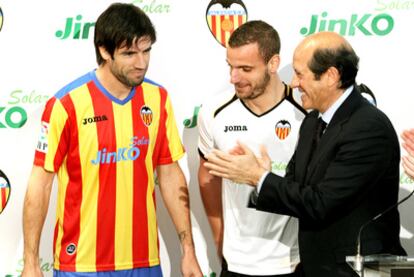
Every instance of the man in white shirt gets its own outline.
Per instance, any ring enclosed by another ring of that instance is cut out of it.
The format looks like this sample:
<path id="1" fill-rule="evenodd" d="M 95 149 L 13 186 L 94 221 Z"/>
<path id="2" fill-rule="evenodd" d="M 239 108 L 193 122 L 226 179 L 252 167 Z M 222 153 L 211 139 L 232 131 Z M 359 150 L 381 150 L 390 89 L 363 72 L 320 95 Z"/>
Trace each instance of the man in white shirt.
<path id="1" fill-rule="evenodd" d="M 204 205 L 218 250 L 219 256 L 223 255 L 222 277 L 237 276 L 299 276 L 295 270 L 299 262 L 297 239 L 298 220 L 289 216 L 263 212 L 247 207 L 249 196 L 253 188 L 245 184 L 234 186 L 230 180 L 212 176 L 204 166 L 205 156 L 215 148 L 228 151 L 237 146 L 237 141 L 243 141 L 258 152 L 260 143 L 269 150 L 272 162 L 272 171 L 278 174 L 284 175 L 287 164 L 294 151 L 300 125 L 306 113 L 293 99 L 292 89 L 281 81 L 277 73 L 280 62 L 280 41 L 277 31 L 270 25 L 262 21 L 250 21 L 240 26 L 231 36 L 227 50 L 227 62 L 230 68 L 230 79 L 236 92 L 225 93 L 203 105 L 199 115 L 199 142 L 198 147 L 200 155 L 199 180 L 200 190 Z"/>

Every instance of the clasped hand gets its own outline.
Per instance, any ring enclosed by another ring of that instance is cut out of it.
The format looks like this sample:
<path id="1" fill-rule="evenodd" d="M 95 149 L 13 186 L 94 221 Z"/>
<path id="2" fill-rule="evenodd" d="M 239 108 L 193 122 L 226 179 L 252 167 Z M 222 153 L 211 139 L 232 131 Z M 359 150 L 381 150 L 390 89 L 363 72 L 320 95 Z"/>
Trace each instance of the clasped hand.
<path id="1" fill-rule="evenodd" d="M 271 160 L 264 146 L 260 146 L 260 157 L 256 157 L 252 150 L 242 143 L 238 142 L 237 146 L 228 153 L 215 149 L 210 153 L 206 157 L 208 161 L 204 165 L 209 169 L 209 173 L 216 176 L 228 179 L 234 182 L 239 183 L 247 184 L 252 186 L 256 186 L 262 175 L 266 172 L 271 170 Z"/>

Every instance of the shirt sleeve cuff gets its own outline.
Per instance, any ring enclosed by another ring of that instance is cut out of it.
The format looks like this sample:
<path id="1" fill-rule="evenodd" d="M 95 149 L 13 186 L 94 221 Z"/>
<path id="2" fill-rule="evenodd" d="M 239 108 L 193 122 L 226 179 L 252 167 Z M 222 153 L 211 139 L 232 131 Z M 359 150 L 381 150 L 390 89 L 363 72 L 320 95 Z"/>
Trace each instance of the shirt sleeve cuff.
<path id="1" fill-rule="evenodd" d="M 265 171 L 267 172 L 264 172 L 259 180 L 258 184 L 257 182 L 256 190 L 259 194 L 261 189 L 261 188 L 265 179 L 270 172 L 269 171 Z"/>

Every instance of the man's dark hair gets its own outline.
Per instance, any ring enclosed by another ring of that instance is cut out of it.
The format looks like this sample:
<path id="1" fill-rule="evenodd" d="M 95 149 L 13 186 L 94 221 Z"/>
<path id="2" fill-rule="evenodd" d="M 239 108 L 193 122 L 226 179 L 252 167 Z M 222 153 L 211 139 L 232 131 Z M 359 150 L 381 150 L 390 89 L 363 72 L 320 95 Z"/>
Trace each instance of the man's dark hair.
<path id="1" fill-rule="evenodd" d="M 347 88 L 355 83 L 355 79 L 358 71 L 359 58 L 351 47 L 349 47 L 342 45 L 337 48 L 319 48 L 314 51 L 313 56 L 309 62 L 308 66 L 310 70 L 314 73 L 316 80 L 319 80 L 322 74 L 326 72 L 330 67 L 334 67 L 338 70 L 340 77 L 340 81 L 341 83 L 339 88 L 343 89 Z"/>
<path id="2" fill-rule="evenodd" d="M 265 63 L 268 63 L 271 58 L 276 54 L 279 54 L 281 45 L 280 39 L 278 34 L 276 30 L 270 25 L 263 21 L 257 20 L 255 21 L 249 21 L 245 23 L 240 26 L 233 32 L 228 41 L 229 47 L 234 48 L 243 46 L 249 44 L 254 43 L 258 43 L 259 52 L 263 59 Z"/>
<path id="3" fill-rule="evenodd" d="M 139 8 L 131 4 L 119 3 L 113 3 L 98 17 L 95 27 L 94 42 L 96 54 L 98 64 L 100 65 L 105 62 L 99 51 L 99 47 L 104 47 L 113 59 L 114 50 L 125 45 L 129 48 L 135 40 L 144 37 L 148 37 L 153 44 L 156 40 L 156 34 L 154 26 L 148 16 Z"/>

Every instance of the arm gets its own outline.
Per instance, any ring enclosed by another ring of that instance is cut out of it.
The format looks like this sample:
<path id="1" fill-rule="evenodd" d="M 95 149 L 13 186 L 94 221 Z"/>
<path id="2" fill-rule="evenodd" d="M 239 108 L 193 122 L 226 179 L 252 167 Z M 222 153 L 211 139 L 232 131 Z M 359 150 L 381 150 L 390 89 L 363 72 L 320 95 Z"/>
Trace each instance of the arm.
<path id="1" fill-rule="evenodd" d="M 218 177 L 211 175 L 208 170 L 204 165 L 206 161 L 200 157 L 200 163 L 198 173 L 198 178 L 201 196 L 206 214 L 213 234 L 213 238 L 217 249 L 217 252 L 220 258 L 222 257 L 223 225 L 222 204 L 221 188 L 222 190 L 222 179 Z"/>
<path id="2" fill-rule="evenodd" d="M 54 174 L 47 171 L 41 167 L 35 165 L 32 170 L 27 189 L 24 203 L 23 216 L 24 249 L 24 267 L 22 276 L 32 277 L 39 276 L 43 276 L 39 266 L 39 245 L 42 228 L 47 214 L 52 186 Z"/>
<path id="3" fill-rule="evenodd" d="M 406 150 L 407 154 L 407 155 L 403 156 L 402 159 L 402 165 L 404 169 L 406 174 L 409 175 L 410 178 L 414 179 L 414 129 L 409 129 L 411 130 L 406 130 L 401 134 L 401 138 L 403 139 L 402 147 Z"/>
<path id="4" fill-rule="evenodd" d="M 161 194 L 167 209 L 177 230 L 183 253 L 181 268 L 183 276 L 188 277 L 201 277 L 202 273 L 197 261 L 192 237 L 191 228 L 188 190 L 186 184 L 185 178 L 177 162 L 164 165 L 157 166 L 157 173 L 159 180 Z"/>

